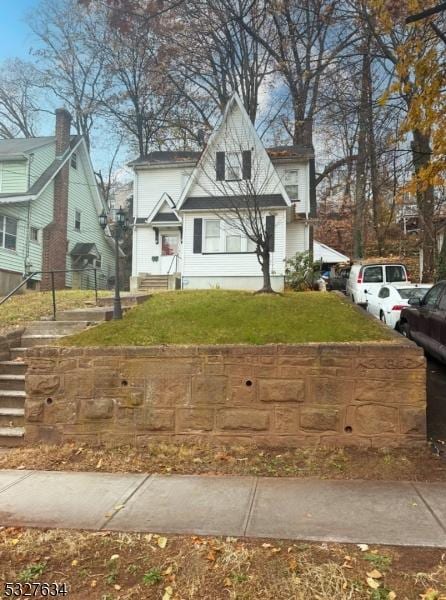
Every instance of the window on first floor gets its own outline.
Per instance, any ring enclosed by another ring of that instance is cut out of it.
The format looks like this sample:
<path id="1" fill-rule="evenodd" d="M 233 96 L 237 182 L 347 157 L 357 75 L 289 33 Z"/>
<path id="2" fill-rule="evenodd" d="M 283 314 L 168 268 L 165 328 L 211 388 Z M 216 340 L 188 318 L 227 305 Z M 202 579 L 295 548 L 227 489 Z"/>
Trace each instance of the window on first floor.
<path id="1" fill-rule="evenodd" d="M 204 225 L 204 252 L 220 252 L 220 220 L 216 219 L 211 220 L 205 220 Z"/>
<path id="2" fill-rule="evenodd" d="M 30 230 L 30 240 L 34 242 L 39 243 L 39 229 L 35 227 L 31 227 Z"/>
<path id="3" fill-rule="evenodd" d="M 239 224 L 213 219 L 204 220 L 204 238 L 203 251 L 210 253 L 226 252 L 227 253 L 236 253 L 255 252 L 256 246 L 254 242 L 247 237 Z"/>
<path id="4" fill-rule="evenodd" d="M 0 215 L 0 247 L 10 250 L 16 250 L 17 244 L 17 220 L 10 217 L 4 215 Z"/>

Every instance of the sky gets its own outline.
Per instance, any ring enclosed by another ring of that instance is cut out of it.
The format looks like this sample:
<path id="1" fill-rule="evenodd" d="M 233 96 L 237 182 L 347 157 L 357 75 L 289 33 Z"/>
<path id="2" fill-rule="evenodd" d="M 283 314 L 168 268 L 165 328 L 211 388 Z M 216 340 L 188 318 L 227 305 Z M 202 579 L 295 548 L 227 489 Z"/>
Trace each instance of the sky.
<path id="1" fill-rule="evenodd" d="M 37 5 L 38 0 L 0 0 L 1 11 L 0 28 L 0 61 L 10 57 L 19 57 L 25 59 L 28 57 L 30 47 L 32 42 L 28 27 L 23 21 L 26 12 L 31 8 Z"/>

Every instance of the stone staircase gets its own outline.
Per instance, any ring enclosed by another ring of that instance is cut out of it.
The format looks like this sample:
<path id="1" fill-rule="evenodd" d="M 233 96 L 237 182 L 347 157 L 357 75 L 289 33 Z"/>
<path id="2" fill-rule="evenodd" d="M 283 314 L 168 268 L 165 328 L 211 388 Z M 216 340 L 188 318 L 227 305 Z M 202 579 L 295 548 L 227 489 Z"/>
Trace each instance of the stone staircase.
<path id="1" fill-rule="evenodd" d="M 50 345 L 56 343 L 65 336 L 79 332 L 101 321 L 108 321 L 113 317 L 112 298 L 101 298 L 101 306 L 64 311 L 57 314 L 57 321 L 41 320 L 28 323 L 22 335 L 20 347 L 11 347 L 9 360 L 0 361 L 0 447 L 16 447 L 24 444 L 25 406 L 25 376 L 26 370 L 25 353 L 26 349 L 35 346 Z M 123 312 L 148 299 L 149 295 L 122 297 Z"/>
<path id="2" fill-rule="evenodd" d="M 139 286 L 139 290 L 142 292 L 158 290 L 168 290 L 169 282 L 169 275 L 147 275 L 140 280 Z"/>

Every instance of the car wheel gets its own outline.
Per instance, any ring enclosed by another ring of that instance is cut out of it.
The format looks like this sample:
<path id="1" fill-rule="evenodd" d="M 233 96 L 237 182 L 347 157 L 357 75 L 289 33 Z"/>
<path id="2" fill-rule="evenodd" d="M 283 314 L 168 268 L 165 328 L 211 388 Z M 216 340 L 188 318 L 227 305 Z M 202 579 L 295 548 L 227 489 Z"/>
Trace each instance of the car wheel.
<path id="1" fill-rule="evenodd" d="M 410 334 L 409 327 L 407 322 L 406 322 L 401 323 L 400 321 L 399 330 L 399 331 L 403 336 L 408 338 L 409 340 L 410 338 Z"/>
<path id="2" fill-rule="evenodd" d="M 382 310 L 380 313 L 380 318 L 379 316 L 381 323 L 382 321 L 385 325 L 386 323 L 386 319 L 384 314 Z"/>

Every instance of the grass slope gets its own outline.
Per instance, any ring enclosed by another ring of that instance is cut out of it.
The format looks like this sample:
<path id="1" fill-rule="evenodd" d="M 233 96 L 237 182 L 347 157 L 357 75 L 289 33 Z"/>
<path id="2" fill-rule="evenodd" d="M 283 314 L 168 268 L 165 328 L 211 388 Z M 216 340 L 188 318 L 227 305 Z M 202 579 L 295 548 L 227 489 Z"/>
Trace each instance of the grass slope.
<path id="1" fill-rule="evenodd" d="M 287 293 L 283 295 L 256 295 L 246 292 L 215 290 L 168 292 L 154 295 L 151 299 L 128 313 L 121 321 L 109 322 L 63 340 L 63 345 L 86 346 L 102 346 L 174 344 L 251 344 L 364 341 L 390 339 L 390 335 L 378 324 L 364 317 L 351 304 L 335 295 L 315 292 L 301 293 Z"/>
<path id="2" fill-rule="evenodd" d="M 38 319 L 52 314 L 52 292 L 27 292 L 27 293 L 14 296 L 6 301 L 0 308 L 0 326 L 11 325 L 18 325 L 21 323 Z M 95 294 L 93 290 L 64 290 L 56 292 L 56 306 L 58 311 L 79 308 L 84 308 L 84 301 L 89 301 L 94 302 Z M 111 291 L 99 291 L 98 296 L 111 296 Z"/>

